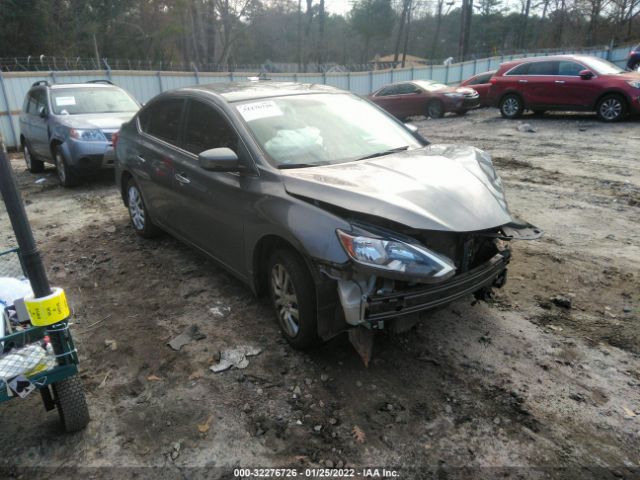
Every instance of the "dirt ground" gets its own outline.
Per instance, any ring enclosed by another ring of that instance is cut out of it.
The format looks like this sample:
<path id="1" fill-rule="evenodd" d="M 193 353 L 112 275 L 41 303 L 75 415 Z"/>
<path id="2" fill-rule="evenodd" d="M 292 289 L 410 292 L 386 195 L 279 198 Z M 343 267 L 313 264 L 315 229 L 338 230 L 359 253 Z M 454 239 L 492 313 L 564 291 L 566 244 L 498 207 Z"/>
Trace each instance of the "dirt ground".
<path id="1" fill-rule="evenodd" d="M 292 350 L 281 337 L 268 302 L 253 297 L 248 288 L 198 254 L 167 236 L 149 242 L 138 238 L 128 224 L 128 215 L 108 175 L 67 191 L 57 186 L 53 169 L 40 176 L 26 172 L 21 155 L 12 154 L 12 163 L 53 284 L 65 287 L 73 309 L 73 331 L 79 351 L 92 420 L 85 431 L 72 435 L 61 434 L 56 412 L 45 413 L 38 395 L 0 406 L 0 469 L 4 478 L 234 478 L 233 467 L 339 467 L 396 469 L 399 478 L 640 478 L 640 121 L 634 120 L 608 126 L 587 115 L 526 116 L 520 121 L 502 120 L 494 109 L 438 120 L 413 119 L 433 143 L 468 143 L 489 151 L 503 179 L 512 212 L 545 230 L 542 240 L 514 243 L 508 282 L 491 303 L 473 303 L 472 296 L 436 313 L 423 315 L 423 321 L 408 333 L 377 338 L 373 362 L 366 369 L 344 336 L 308 354 Z M 262 349 L 245 370 L 209 371 L 221 350 L 247 344 Z M 192 324 L 207 336 L 174 352 L 166 343 Z M 0 218 L 1 242 L 8 242 L 7 218 Z M 571 308 L 559 306 L 551 299 L 559 295 L 571 301 Z"/>

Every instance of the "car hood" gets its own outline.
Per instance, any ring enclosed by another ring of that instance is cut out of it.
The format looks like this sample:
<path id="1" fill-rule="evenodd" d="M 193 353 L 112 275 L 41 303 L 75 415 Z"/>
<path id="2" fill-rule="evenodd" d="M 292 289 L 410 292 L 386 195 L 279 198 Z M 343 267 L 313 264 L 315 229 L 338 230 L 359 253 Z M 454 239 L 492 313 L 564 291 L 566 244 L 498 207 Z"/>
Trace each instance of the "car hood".
<path id="1" fill-rule="evenodd" d="M 289 194 L 332 205 L 355 212 L 380 217 L 417 229 L 463 232 L 475 231 L 498 227 L 514 220 L 509 211 L 499 176 L 495 172 L 489 155 L 475 147 L 450 145 L 431 145 L 424 148 L 401 152 L 374 159 L 331 165 L 286 170 L 282 170 L 283 185 Z"/>
<path id="2" fill-rule="evenodd" d="M 127 112 L 125 113 L 99 114 L 71 115 L 62 115 L 58 117 L 60 119 L 60 123 L 70 128 L 87 129 L 96 129 L 115 130 L 120 128 L 122 124 L 130 120 L 136 112 Z"/>

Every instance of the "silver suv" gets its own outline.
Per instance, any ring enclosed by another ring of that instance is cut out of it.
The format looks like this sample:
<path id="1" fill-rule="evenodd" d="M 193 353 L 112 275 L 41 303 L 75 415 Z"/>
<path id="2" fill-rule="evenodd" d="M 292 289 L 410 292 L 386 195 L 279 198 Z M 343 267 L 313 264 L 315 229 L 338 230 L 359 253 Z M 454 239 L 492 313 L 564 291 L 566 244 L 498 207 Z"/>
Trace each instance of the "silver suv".
<path id="1" fill-rule="evenodd" d="M 83 174 L 92 173 L 104 168 L 113 168 L 113 156 L 109 154 L 112 149 L 112 135 L 139 110 L 140 105 L 129 93 L 105 80 L 98 80 L 80 84 L 50 84 L 46 81 L 39 81 L 33 84 L 26 96 L 20 118 L 20 140 L 28 170 L 33 173 L 43 172 L 45 162 L 56 166 L 60 184 L 65 187 L 73 186 Z"/>

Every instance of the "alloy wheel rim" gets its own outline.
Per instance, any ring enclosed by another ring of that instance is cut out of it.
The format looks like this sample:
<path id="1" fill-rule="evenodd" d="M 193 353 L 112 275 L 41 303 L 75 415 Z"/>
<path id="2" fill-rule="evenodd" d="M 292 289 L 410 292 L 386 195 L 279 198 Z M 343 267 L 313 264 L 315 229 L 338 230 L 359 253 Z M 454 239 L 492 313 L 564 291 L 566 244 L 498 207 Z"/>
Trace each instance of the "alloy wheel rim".
<path id="1" fill-rule="evenodd" d="M 615 99 L 616 98 L 612 98 L 607 100 L 601 105 L 600 110 L 602 117 L 608 120 L 612 120 L 616 118 L 621 114 L 622 110 L 622 106 L 619 100 Z"/>
<path id="2" fill-rule="evenodd" d="M 271 284 L 276 308 L 279 320 L 286 334 L 292 338 L 296 337 L 300 329 L 298 302 L 294 286 L 291 277 L 285 267 L 279 263 L 273 266 L 271 274 Z"/>
<path id="3" fill-rule="evenodd" d="M 61 154 L 57 152 L 56 157 L 56 167 L 58 176 L 62 184 L 63 183 L 64 183 L 66 179 L 66 175 L 65 164 Z"/>
<path id="4" fill-rule="evenodd" d="M 27 146 L 25 144 L 24 149 L 24 156 L 27 167 L 30 171 L 32 161 L 30 153 Z"/>
<path id="5" fill-rule="evenodd" d="M 137 188 L 133 186 L 129 188 L 128 195 L 128 199 L 129 209 L 132 221 L 132 222 L 137 230 L 143 230 L 145 225 L 145 218 L 144 209 L 141 196 Z"/>
<path id="6" fill-rule="evenodd" d="M 511 98 L 506 99 L 503 105 L 503 112 L 508 116 L 512 116 L 517 112 L 519 107 L 519 103 L 515 98 L 511 97 Z"/>

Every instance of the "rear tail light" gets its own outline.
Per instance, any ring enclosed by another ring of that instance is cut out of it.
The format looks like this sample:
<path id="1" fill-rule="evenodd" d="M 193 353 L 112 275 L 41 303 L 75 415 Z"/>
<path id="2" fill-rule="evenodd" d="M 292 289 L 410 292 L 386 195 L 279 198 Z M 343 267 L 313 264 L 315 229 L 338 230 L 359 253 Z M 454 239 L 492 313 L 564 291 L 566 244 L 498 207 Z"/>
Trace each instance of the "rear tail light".
<path id="1" fill-rule="evenodd" d="M 112 144 L 114 149 L 116 148 L 120 133 L 119 130 L 112 134 Z"/>
<path id="2" fill-rule="evenodd" d="M 489 83 L 494 84 L 498 83 L 497 82 L 497 78 L 493 77 L 491 77 L 489 81 Z"/>

